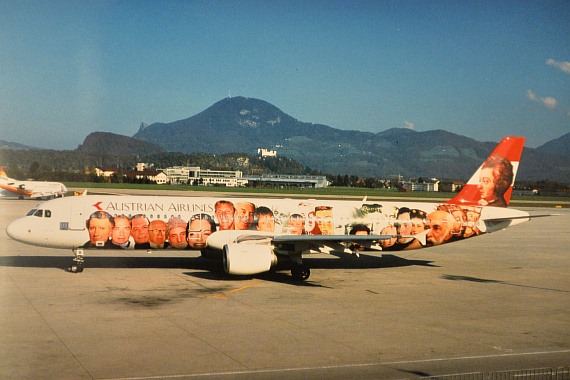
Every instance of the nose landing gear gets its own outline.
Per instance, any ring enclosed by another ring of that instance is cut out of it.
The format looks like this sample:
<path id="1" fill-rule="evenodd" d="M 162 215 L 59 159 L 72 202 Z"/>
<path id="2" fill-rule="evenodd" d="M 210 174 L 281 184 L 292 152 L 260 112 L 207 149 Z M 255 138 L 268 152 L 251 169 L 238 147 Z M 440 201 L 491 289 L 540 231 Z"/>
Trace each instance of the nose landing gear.
<path id="1" fill-rule="evenodd" d="M 68 269 L 69 272 L 74 273 L 80 273 L 83 271 L 84 267 L 84 250 L 81 248 L 74 248 L 73 251 L 75 257 L 73 260 L 74 263 Z"/>

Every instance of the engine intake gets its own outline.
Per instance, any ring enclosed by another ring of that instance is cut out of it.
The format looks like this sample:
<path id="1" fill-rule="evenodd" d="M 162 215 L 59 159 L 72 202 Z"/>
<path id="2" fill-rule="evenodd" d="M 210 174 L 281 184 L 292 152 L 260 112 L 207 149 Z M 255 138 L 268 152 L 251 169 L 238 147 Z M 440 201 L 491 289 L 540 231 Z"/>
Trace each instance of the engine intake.
<path id="1" fill-rule="evenodd" d="M 226 244 L 223 248 L 223 263 L 225 272 L 229 274 L 238 275 L 249 275 L 261 273 L 268 271 L 277 264 L 277 257 L 273 252 L 271 245 L 248 244 L 244 243 L 240 244 L 236 243 L 231 244 Z"/>

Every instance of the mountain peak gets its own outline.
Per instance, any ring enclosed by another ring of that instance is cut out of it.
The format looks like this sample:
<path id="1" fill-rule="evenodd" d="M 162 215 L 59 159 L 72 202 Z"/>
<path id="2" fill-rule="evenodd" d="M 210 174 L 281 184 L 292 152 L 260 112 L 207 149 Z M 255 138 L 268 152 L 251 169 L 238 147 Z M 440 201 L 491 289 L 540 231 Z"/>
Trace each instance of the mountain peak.
<path id="1" fill-rule="evenodd" d="M 165 151 L 160 147 L 155 144 L 127 136 L 106 132 L 93 132 L 87 136 L 82 144 L 76 149 L 80 152 L 102 154 L 117 156 L 126 155 L 146 155 L 155 153 L 159 153 Z"/>
<path id="2" fill-rule="evenodd" d="M 271 148 L 277 151 L 278 156 L 294 159 L 309 167 L 327 173 L 348 173 L 360 176 L 383 177 L 396 174 L 411 177 L 464 178 L 472 174 L 494 147 L 495 143 L 482 142 L 443 130 L 417 131 L 406 128 L 393 128 L 377 133 L 337 129 L 325 125 L 302 122 L 288 115 L 268 102 L 258 99 L 238 96 L 224 98 L 201 112 L 189 118 L 169 123 L 156 123 L 138 131 L 133 137 L 156 143 L 168 151 L 188 153 L 202 152 L 219 154 L 230 153 L 244 153 L 254 155 L 259 148 Z M 554 174 L 560 172 L 560 168 L 567 167 L 567 160 L 562 159 L 558 161 L 551 161 L 552 177 L 562 178 Z M 544 176 L 544 170 L 537 169 L 538 159 L 521 168 L 520 174 L 524 177 L 527 168 Z M 568 176 L 567 171 L 562 175 Z"/>

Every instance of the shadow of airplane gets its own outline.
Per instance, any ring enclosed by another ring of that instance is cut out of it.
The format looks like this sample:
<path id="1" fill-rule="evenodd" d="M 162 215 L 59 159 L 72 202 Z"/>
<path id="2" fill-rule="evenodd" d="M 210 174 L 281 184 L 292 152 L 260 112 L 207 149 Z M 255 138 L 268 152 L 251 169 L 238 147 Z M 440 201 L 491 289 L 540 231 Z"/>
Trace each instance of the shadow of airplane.
<path id="1" fill-rule="evenodd" d="M 85 269 L 94 268 L 157 268 L 195 270 L 183 273 L 194 277 L 212 280 L 245 280 L 255 278 L 286 283 L 310 285 L 310 284 L 293 280 L 290 275 L 283 272 L 291 269 L 291 263 L 287 260 L 282 260 L 270 272 L 248 276 L 238 276 L 226 274 L 223 269 L 222 261 L 218 260 L 205 259 L 201 257 L 168 257 L 92 256 L 85 256 Z M 312 269 L 359 269 L 390 268 L 412 266 L 438 267 L 430 261 L 420 260 L 409 260 L 390 254 L 379 256 L 361 254 L 358 258 L 351 255 L 340 255 L 336 257 L 304 257 L 302 261 Z M 62 270 L 68 270 L 73 261 L 72 256 L 1 256 L 0 261 L 0 267 L 45 268 L 58 268 Z"/>

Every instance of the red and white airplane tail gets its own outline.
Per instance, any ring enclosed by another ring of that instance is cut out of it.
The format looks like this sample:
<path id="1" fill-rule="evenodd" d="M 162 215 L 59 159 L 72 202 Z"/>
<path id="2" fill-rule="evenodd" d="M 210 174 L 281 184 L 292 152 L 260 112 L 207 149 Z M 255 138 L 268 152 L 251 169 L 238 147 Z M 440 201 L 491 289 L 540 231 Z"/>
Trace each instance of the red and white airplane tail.
<path id="1" fill-rule="evenodd" d="M 0 166 L 0 177 L 3 178 L 8 178 L 6 173 L 4 169 L 5 168 Z"/>
<path id="2" fill-rule="evenodd" d="M 471 206 L 479 205 L 486 206 L 507 207 L 510 201 L 514 183 L 524 145 L 525 137 L 520 137 L 508 136 L 501 141 L 458 194 L 446 203 L 453 204 Z"/>

